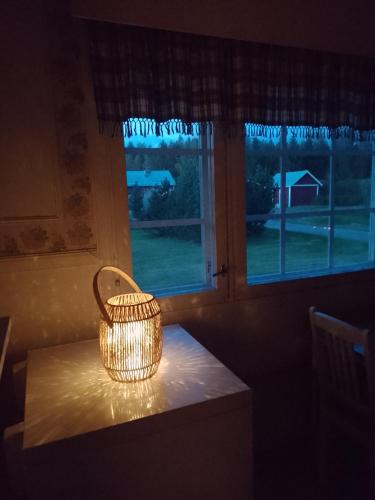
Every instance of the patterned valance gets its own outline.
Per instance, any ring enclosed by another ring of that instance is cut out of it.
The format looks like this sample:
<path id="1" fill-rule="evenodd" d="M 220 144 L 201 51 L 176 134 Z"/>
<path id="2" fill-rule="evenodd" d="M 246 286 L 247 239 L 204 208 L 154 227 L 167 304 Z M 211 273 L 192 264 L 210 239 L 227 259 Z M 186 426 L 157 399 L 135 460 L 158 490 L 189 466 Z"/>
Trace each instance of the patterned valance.
<path id="1" fill-rule="evenodd" d="M 354 136 L 358 139 L 375 138 L 375 59 L 369 58 L 210 37 L 98 22 L 88 22 L 92 70 L 98 118 L 101 129 L 130 136 L 135 133 L 168 134 L 178 132 L 192 133 L 199 123 L 212 122 L 220 123 L 223 131 L 232 132 L 245 129 L 247 134 L 270 135 L 275 133 L 275 125 L 298 126 L 303 137 L 320 135 L 339 136 Z M 243 129 L 244 122 L 254 124 Z"/>

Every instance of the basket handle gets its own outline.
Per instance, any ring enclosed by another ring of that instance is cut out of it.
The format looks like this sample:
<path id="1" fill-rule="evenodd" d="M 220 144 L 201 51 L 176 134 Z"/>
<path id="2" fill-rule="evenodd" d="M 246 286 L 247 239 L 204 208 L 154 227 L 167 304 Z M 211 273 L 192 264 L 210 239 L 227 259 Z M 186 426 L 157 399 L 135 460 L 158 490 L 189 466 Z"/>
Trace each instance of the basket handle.
<path id="1" fill-rule="evenodd" d="M 99 274 L 103 271 L 111 271 L 115 273 L 121 277 L 133 288 L 135 292 L 140 293 L 142 292 L 136 282 L 125 272 L 113 266 L 102 266 L 96 273 L 93 280 L 93 290 L 96 301 L 100 311 L 104 319 L 110 328 L 114 327 L 113 326 L 113 322 L 108 313 L 101 298 L 98 286 L 98 280 Z"/>

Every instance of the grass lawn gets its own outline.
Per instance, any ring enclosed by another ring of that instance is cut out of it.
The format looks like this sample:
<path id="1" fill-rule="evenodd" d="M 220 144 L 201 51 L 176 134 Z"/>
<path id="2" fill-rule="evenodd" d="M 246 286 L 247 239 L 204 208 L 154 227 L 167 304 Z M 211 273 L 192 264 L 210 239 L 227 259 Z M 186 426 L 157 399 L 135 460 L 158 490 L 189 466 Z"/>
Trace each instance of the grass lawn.
<path id="1" fill-rule="evenodd" d="M 327 237 L 293 232 L 287 230 L 285 249 L 286 258 L 285 266 L 287 272 L 307 272 L 327 268 L 328 262 L 328 242 Z M 247 241 L 247 268 L 248 276 L 258 276 L 264 274 L 273 274 L 279 272 L 279 231 L 274 229 L 265 229 L 262 234 L 249 237 Z M 364 242 L 340 238 L 334 240 L 334 262 L 336 266 L 365 263 L 368 261 L 368 244 Z"/>
<path id="2" fill-rule="evenodd" d="M 370 219 L 369 214 L 363 213 L 351 213 L 353 214 L 339 215 L 335 215 L 335 227 L 341 227 L 349 229 L 353 229 L 355 230 L 369 232 L 369 223 Z"/>
<path id="3" fill-rule="evenodd" d="M 204 282 L 204 265 L 201 244 L 172 237 L 157 237 L 149 230 L 139 230 L 131 230 L 133 254 L 133 266 L 135 279 L 141 288 L 145 290 L 182 286 L 201 286 Z M 328 243 L 326 237 L 299 233 L 288 231 L 286 235 L 286 272 L 307 272 L 327 268 L 328 258 Z M 252 277 L 267 274 L 277 274 L 279 270 L 279 232 L 274 229 L 265 229 L 262 234 L 249 237 L 247 243 L 247 264 L 248 276 Z M 336 266 L 365 263 L 368 261 L 368 244 L 364 242 L 338 238 L 334 241 L 334 261 Z"/>
<path id="4" fill-rule="evenodd" d="M 134 278 L 141 288 L 145 290 L 171 287 L 176 286 L 198 286 L 203 284 L 204 268 L 202 249 L 200 244 L 176 238 L 168 237 L 158 237 L 152 234 L 151 230 L 139 229 L 131 231 L 133 270 Z"/>
<path id="5" fill-rule="evenodd" d="M 335 215 L 335 227 L 356 230 L 365 232 L 369 230 L 369 214 L 367 213 L 358 211 L 350 214 Z M 328 216 L 314 216 L 310 217 L 294 218 L 289 219 L 290 222 L 307 225 L 326 226 L 329 220 Z M 301 206 L 288 208 L 287 213 L 297 213 L 302 210 L 309 211 L 307 210 L 327 209 L 327 206 L 316 206 Z"/>
<path id="6" fill-rule="evenodd" d="M 363 213 L 353 213 L 351 214 L 335 215 L 334 217 L 335 227 L 339 228 L 350 229 L 361 231 L 368 232 L 369 228 L 369 214 Z M 322 226 L 327 226 L 329 219 L 327 216 L 314 216 L 312 217 L 297 218 L 287 219 L 291 222 L 294 222 L 300 224 Z"/>

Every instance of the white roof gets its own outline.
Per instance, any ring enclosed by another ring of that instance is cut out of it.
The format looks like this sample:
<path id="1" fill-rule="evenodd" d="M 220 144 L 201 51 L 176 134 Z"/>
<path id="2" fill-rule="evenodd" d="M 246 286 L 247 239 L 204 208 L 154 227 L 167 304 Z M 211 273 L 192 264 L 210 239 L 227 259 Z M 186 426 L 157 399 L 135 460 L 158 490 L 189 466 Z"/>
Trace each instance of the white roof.
<path id="1" fill-rule="evenodd" d="M 130 170 L 126 172 L 127 180 L 127 186 L 130 187 L 138 186 L 141 187 L 156 187 L 161 185 L 164 181 L 168 181 L 171 187 L 176 185 L 176 184 L 174 179 L 169 170 Z"/>
<path id="2" fill-rule="evenodd" d="M 321 186 L 322 186 L 322 183 L 308 170 L 299 170 L 301 171 L 286 172 L 285 179 L 285 187 L 290 187 L 294 185 L 302 178 L 307 174 L 311 176 L 311 177 L 315 182 Z M 280 186 L 281 184 L 280 173 L 278 173 L 273 176 L 274 184 L 275 185 Z"/>

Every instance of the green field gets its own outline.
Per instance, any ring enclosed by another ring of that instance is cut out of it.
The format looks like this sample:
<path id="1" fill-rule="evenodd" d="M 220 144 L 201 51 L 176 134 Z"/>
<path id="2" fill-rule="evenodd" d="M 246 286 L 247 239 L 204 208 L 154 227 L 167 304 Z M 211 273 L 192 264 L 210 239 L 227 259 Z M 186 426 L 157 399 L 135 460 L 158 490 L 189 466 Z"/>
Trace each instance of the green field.
<path id="1" fill-rule="evenodd" d="M 369 213 L 352 213 L 348 214 L 336 215 L 334 216 L 335 226 L 338 228 L 351 229 L 365 232 L 369 230 Z M 322 226 L 327 225 L 328 220 L 328 216 L 312 216 L 314 217 L 294 218 L 288 219 L 292 222 L 299 223 L 307 225 L 313 225 Z"/>
<path id="2" fill-rule="evenodd" d="M 286 235 L 285 252 L 285 267 L 287 272 L 305 272 L 321 270 L 327 267 L 328 261 L 328 238 L 323 236 L 310 235 L 287 231 Z M 279 272 L 279 231 L 272 229 L 265 229 L 262 234 L 247 238 L 247 265 L 248 275 L 252 277 L 264 274 L 274 274 Z M 334 260 L 335 266 L 352 265 L 368 262 L 368 244 L 365 242 L 349 240 L 350 239 L 337 238 L 334 242 Z"/>
<path id="3" fill-rule="evenodd" d="M 193 242 L 171 237 L 159 237 L 154 235 L 151 230 L 138 229 L 131 232 L 133 255 L 133 266 L 135 279 L 143 289 L 160 289 L 175 286 L 200 286 L 204 280 L 204 266 L 201 245 Z M 328 255 L 328 242 L 326 237 L 287 231 L 285 247 L 286 259 L 286 272 L 311 272 L 321 270 L 327 267 Z M 252 277 L 267 274 L 275 274 L 279 272 L 279 232 L 274 229 L 266 229 L 259 235 L 249 237 L 247 243 L 247 255 L 248 275 Z M 361 264 L 368 262 L 368 244 L 364 242 L 338 238 L 334 241 L 334 261 L 336 266 Z"/>
<path id="4" fill-rule="evenodd" d="M 335 223 L 335 227 L 363 231 L 368 231 L 369 227 L 369 212 L 354 211 L 353 212 L 345 214 L 336 213 L 334 217 Z M 312 216 L 310 217 L 297 217 L 289 218 L 290 222 L 294 222 L 300 224 L 321 226 L 322 225 L 327 225 L 328 217 L 326 216 Z M 292 207 L 287 209 L 287 214 L 297 214 L 302 211 L 306 211 L 323 210 L 327 209 L 327 206 L 300 206 Z M 274 210 L 274 213 L 279 213 L 279 210 Z"/>
<path id="5" fill-rule="evenodd" d="M 181 286 L 202 285 L 203 281 L 203 266 L 202 249 L 200 244 L 176 238 L 164 237 L 158 237 L 152 234 L 152 230 L 137 229 L 139 230 L 131 230 L 133 269 L 134 276 L 140 287 L 146 290 L 151 289 L 166 288 L 178 285 Z"/>

